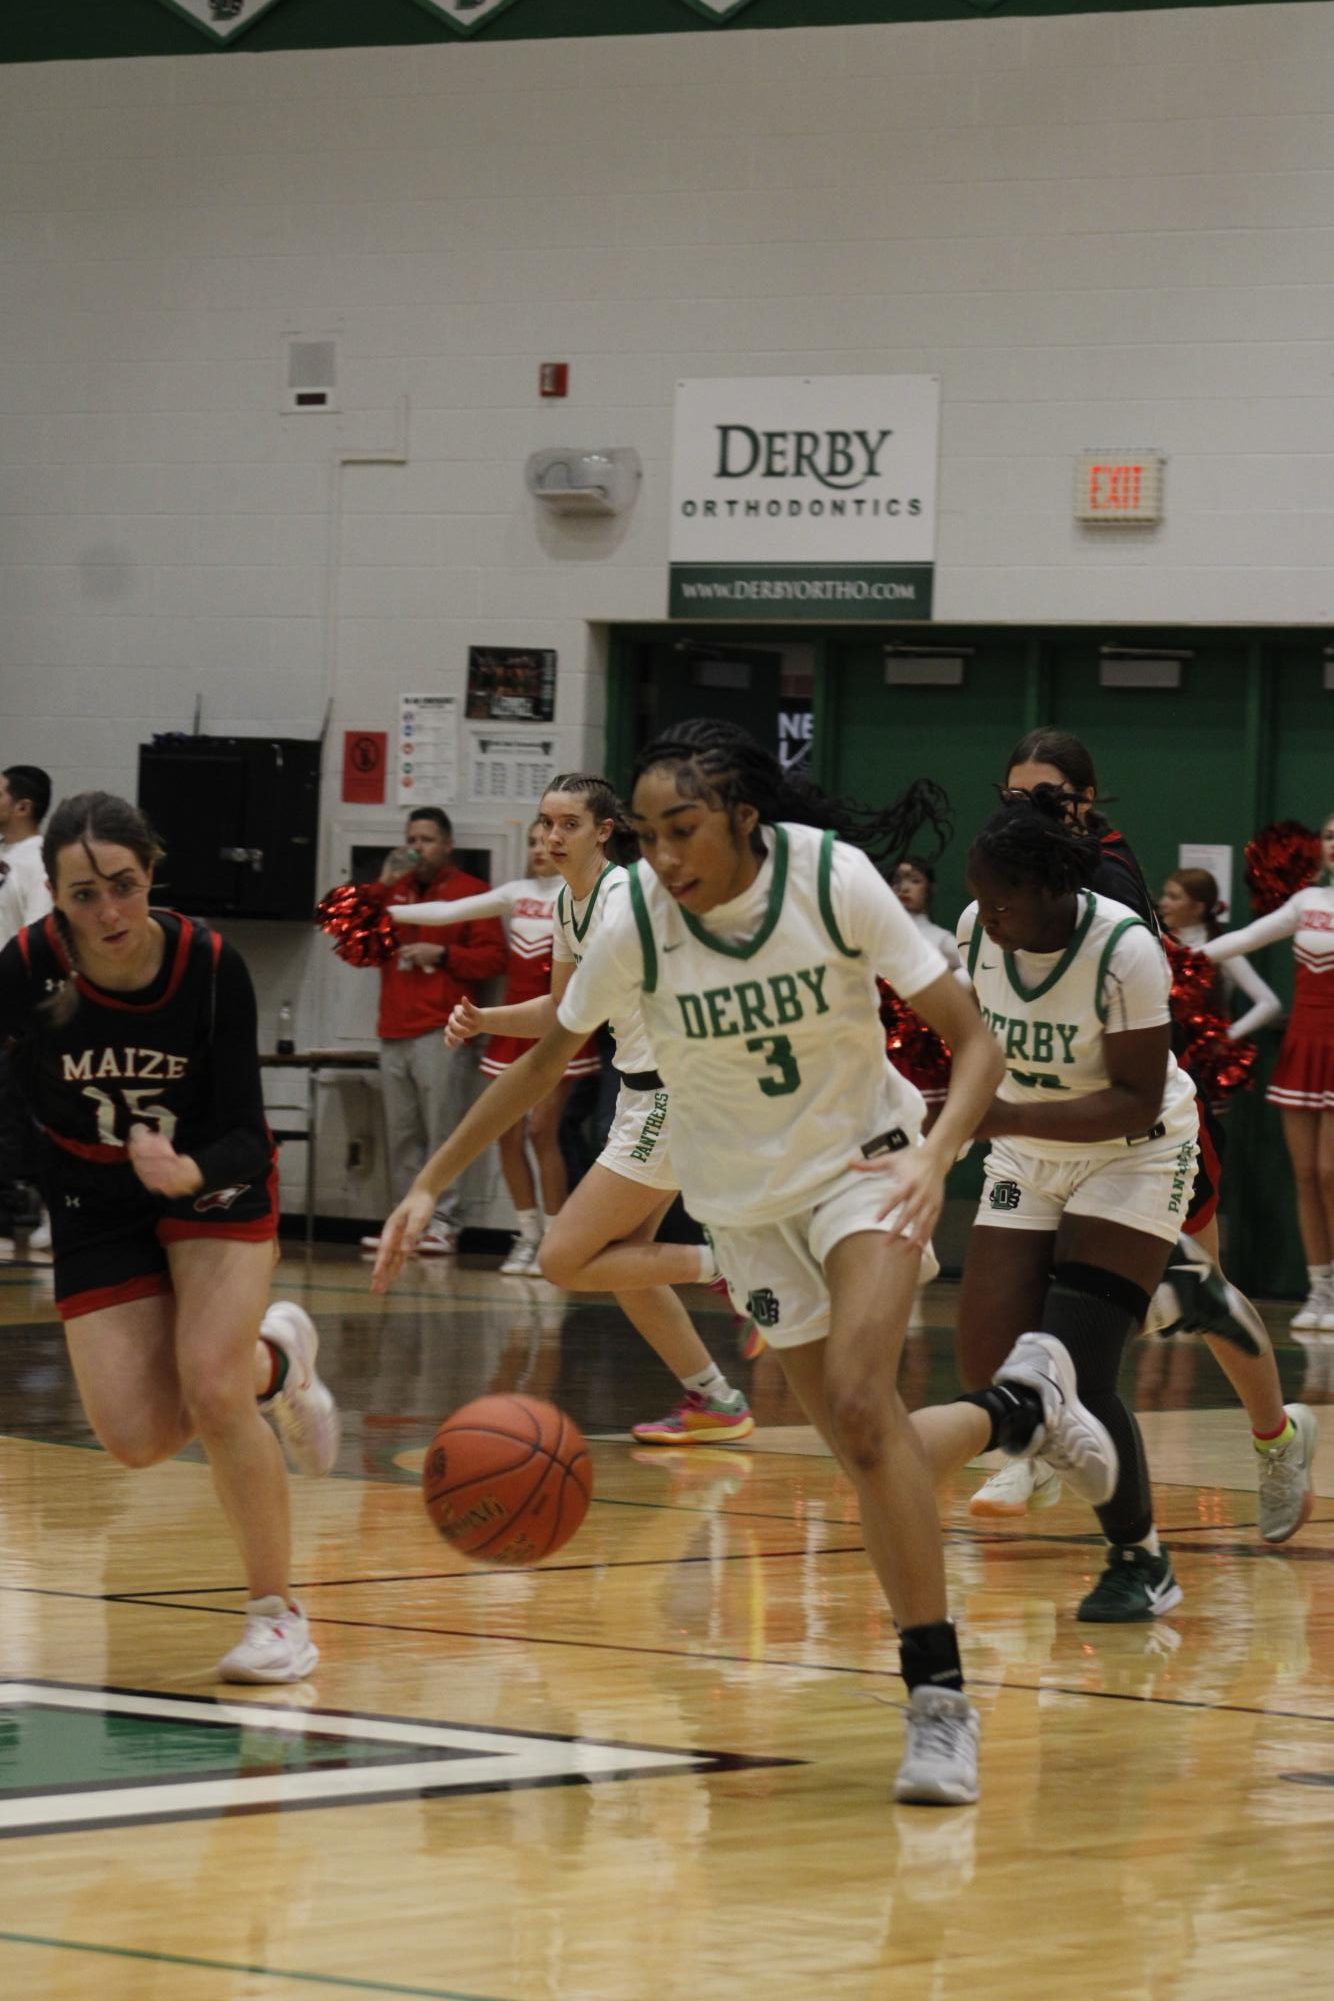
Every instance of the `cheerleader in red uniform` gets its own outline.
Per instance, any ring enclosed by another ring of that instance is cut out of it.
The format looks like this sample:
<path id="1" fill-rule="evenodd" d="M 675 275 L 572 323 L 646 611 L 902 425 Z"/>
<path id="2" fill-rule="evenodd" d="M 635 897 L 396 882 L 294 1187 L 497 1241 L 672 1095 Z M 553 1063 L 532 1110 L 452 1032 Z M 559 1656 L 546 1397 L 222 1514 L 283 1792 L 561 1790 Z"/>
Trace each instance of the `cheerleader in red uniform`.
<path id="1" fill-rule="evenodd" d="M 414 925 L 453 925 L 490 916 L 508 919 L 509 953 L 503 1006 L 509 1007 L 546 996 L 550 991 L 555 901 L 562 878 L 547 853 L 539 821 L 528 830 L 528 875 L 475 897 L 404 907 Z M 519 1233 L 500 1269 L 507 1276 L 535 1276 L 545 1217 L 557 1215 L 568 1194 L 568 1175 L 558 1141 L 560 1122 L 573 1080 L 599 1072 L 601 1058 L 590 1043 L 570 1063 L 559 1086 L 499 1138 L 498 1145 L 505 1182 L 519 1222 Z M 532 1040 L 504 1034 L 491 1035 L 479 1067 L 489 1077 L 498 1076 L 533 1045 Z M 536 1182 L 528 1151 L 530 1145 L 537 1168 Z"/>
<path id="2" fill-rule="evenodd" d="M 1252 952 L 1287 936 L 1292 939 L 1296 968 L 1294 1000 L 1282 1049 L 1265 1096 L 1281 1110 L 1285 1138 L 1297 1186 L 1299 1226 L 1308 1267 L 1309 1298 L 1291 1323 L 1294 1330 L 1334 1333 L 1334 814 L 1330 814 L 1321 828 L 1322 881 L 1300 890 L 1279 907 L 1242 928 L 1208 942 L 1200 948 L 1214 962 Z"/>

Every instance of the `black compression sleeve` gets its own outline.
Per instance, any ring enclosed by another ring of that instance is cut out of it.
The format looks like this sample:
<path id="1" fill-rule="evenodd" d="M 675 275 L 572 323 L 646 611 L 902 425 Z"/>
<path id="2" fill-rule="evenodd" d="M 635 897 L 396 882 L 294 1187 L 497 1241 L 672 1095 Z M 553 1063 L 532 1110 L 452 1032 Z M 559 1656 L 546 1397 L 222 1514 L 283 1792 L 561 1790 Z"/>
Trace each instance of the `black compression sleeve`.
<path id="1" fill-rule="evenodd" d="M 11 940 L 0 952 L 0 1046 L 22 1034 L 29 1018 L 30 998 L 27 972 L 17 940 Z"/>
<path id="2" fill-rule="evenodd" d="M 261 1179 L 267 1171 L 270 1152 L 259 1067 L 257 1008 L 249 972 L 238 951 L 223 941 L 216 969 L 214 1028 L 211 1044 L 210 1131 L 217 1136 L 190 1150 L 203 1175 L 204 1192 Z"/>

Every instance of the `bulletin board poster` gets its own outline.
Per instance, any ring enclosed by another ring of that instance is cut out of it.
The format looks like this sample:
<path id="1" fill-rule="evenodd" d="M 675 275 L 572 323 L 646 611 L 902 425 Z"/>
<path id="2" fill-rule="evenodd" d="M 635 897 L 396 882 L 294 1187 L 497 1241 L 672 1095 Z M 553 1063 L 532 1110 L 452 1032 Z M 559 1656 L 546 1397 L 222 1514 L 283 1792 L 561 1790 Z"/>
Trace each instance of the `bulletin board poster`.
<path id="1" fill-rule="evenodd" d="M 459 794 L 459 715 L 461 704 L 456 694 L 401 694 L 399 701 L 399 727 L 395 746 L 396 792 L 398 806 L 447 806 L 457 802 Z"/>
<path id="2" fill-rule="evenodd" d="M 525 650 L 485 647 L 469 648 L 466 717 L 472 721 L 551 723 L 554 717 L 557 655 L 552 649 Z"/>
<path id="3" fill-rule="evenodd" d="M 508 732 L 486 726 L 471 725 L 468 730 L 468 800 L 474 804 L 536 806 L 557 774 L 554 739 L 522 731 Z"/>

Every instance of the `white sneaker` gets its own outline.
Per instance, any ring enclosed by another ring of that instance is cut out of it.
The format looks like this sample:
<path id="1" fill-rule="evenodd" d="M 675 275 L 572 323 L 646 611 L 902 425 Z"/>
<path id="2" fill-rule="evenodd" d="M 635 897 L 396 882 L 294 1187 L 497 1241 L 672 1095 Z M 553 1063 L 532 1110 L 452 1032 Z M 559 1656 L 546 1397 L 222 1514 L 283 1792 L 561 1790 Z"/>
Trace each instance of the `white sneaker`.
<path id="1" fill-rule="evenodd" d="M 1314 1507 L 1313 1462 L 1319 1442 L 1319 1428 L 1312 1410 L 1298 1402 L 1284 1407 L 1294 1426 L 1294 1436 L 1279 1448 L 1256 1448 L 1259 1465 L 1259 1499 L 1258 1524 L 1263 1541 L 1279 1544 L 1291 1538 L 1309 1517 Z"/>
<path id="2" fill-rule="evenodd" d="M 1058 1474 L 1043 1458 L 1010 1458 L 971 1496 L 968 1512 L 983 1517 L 1021 1517 L 1029 1510 L 1042 1510 L 1055 1504 L 1061 1498 L 1062 1484 Z"/>
<path id="3" fill-rule="evenodd" d="M 320 1653 L 311 1639 L 307 1617 L 299 1607 L 287 1604 L 279 1597 L 273 1596 L 248 1602 L 244 1637 L 224 1656 L 219 1666 L 220 1680 L 242 1683 L 285 1683 L 302 1681 L 313 1672 Z"/>
<path id="4" fill-rule="evenodd" d="M 28 1235 L 28 1252 L 44 1253 L 52 1250 L 52 1235 L 49 1217 L 43 1212 L 40 1222 Z"/>
<path id="5" fill-rule="evenodd" d="M 499 1268 L 501 1275 L 519 1277 L 540 1277 L 538 1263 L 540 1252 L 540 1240 L 528 1239 L 521 1236 L 516 1238 L 505 1260 Z"/>
<path id="6" fill-rule="evenodd" d="M 1117 1450 L 1104 1425 L 1082 1405 L 1077 1394 L 1074 1365 L 1067 1349 L 1056 1337 L 1038 1332 L 1023 1334 L 993 1379 L 999 1386 L 1021 1386 L 1036 1392 L 1042 1402 L 1044 1418 L 1021 1456 L 1032 1458 L 1040 1455 L 1065 1477 L 1075 1495 L 1096 1507 L 1108 1501 L 1114 1489 L 1119 1469 Z"/>
<path id="7" fill-rule="evenodd" d="M 901 1803 L 963 1805 L 975 1803 L 979 1795 L 978 1772 L 979 1717 L 964 1693 L 923 1684 L 914 1689 L 905 1709 L 907 1733 L 904 1755 L 894 1788 L 894 1799 Z"/>
<path id="8" fill-rule="evenodd" d="M 458 1232 L 440 1222 L 432 1222 L 423 1233 L 417 1244 L 418 1255 L 426 1257 L 456 1255 L 458 1250 Z"/>
<path id="9" fill-rule="evenodd" d="M 316 1372 L 319 1333 L 307 1313 L 292 1301 L 276 1301 L 270 1305 L 261 1324 L 260 1335 L 282 1350 L 288 1361 L 288 1372 L 282 1388 L 261 1407 L 273 1418 L 295 1467 L 303 1473 L 318 1477 L 330 1471 L 337 1457 L 342 1422 L 334 1398 Z"/>
<path id="10" fill-rule="evenodd" d="M 1326 1317 L 1331 1317 L 1331 1324 L 1334 1324 L 1334 1302 L 1325 1286 L 1315 1286 L 1302 1308 L 1293 1317 L 1290 1323 L 1291 1331 L 1303 1332 L 1320 1330 Z"/>

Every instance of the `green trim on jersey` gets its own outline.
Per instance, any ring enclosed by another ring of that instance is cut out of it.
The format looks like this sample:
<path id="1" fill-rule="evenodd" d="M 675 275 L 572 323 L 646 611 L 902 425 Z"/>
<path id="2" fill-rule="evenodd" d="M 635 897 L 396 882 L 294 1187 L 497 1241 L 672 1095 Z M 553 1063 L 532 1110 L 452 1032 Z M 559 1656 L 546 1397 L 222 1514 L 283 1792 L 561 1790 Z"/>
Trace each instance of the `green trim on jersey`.
<path id="1" fill-rule="evenodd" d="M 974 978 L 983 938 L 985 934 L 979 917 L 975 920 L 974 929 L 969 941 L 967 965 L 967 970 L 970 980 Z"/>
<path id="2" fill-rule="evenodd" d="M 1131 916 L 1122 920 L 1115 926 L 1104 947 L 1100 961 L 1095 986 L 1095 1005 L 1099 1020 L 1105 1025 L 1107 1014 L 1107 1007 L 1104 991 L 1105 982 L 1114 949 L 1124 933 L 1133 928 L 1149 928 L 1139 916 Z"/>
<path id="3" fill-rule="evenodd" d="M 713 934 L 691 914 L 683 909 L 681 913 L 686 927 L 697 941 L 715 952 L 737 959 L 748 959 L 762 949 L 775 929 L 780 915 L 785 893 L 788 868 L 788 840 L 785 828 L 779 824 L 774 827 L 773 871 L 768 904 L 764 918 L 754 937 L 747 944 L 733 943 Z"/>
<path id="4" fill-rule="evenodd" d="M 836 838 L 835 830 L 829 828 L 822 837 L 817 881 L 818 904 L 822 920 L 834 945 L 843 956 L 854 959 L 862 956 L 860 949 L 848 947 L 839 930 L 832 905 L 831 884 L 834 845 Z"/>
<path id="5" fill-rule="evenodd" d="M 587 933 L 603 882 L 616 865 L 609 862 L 604 867 L 590 893 L 582 924 L 575 914 L 575 900 L 571 892 L 570 913 L 570 922 L 576 942 L 582 943 Z"/>
<path id="6" fill-rule="evenodd" d="M 656 947 L 651 923 L 638 873 L 640 864 L 636 863 L 627 870 L 627 876 L 631 905 L 639 934 L 644 963 L 643 993 L 650 994 L 656 992 L 658 967 Z"/>
<path id="7" fill-rule="evenodd" d="M 1084 911 L 1071 939 L 1054 968 L 1038 986 L 1030 990 L 1024 986 L 1013 954 L 1009 952 L 1004 953 L 1004 965 L 1012 988 L 1024 1001 L 1031 1002 L 1040 998 L 1053 988 L 1068 970 L 1088 934 L 1096 909 L 1096 900 L 1091 892 L 1085 891 L 1086 903 Z"/>

